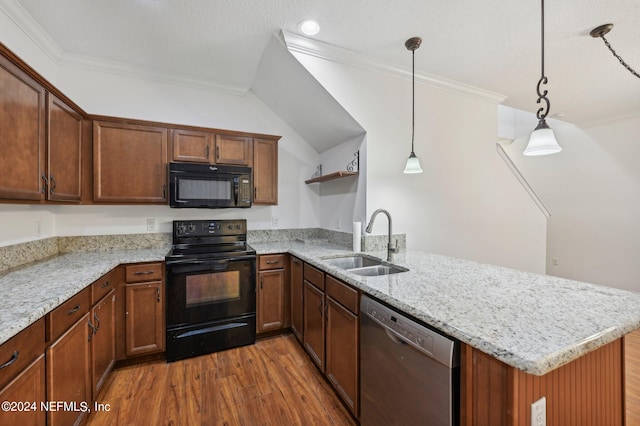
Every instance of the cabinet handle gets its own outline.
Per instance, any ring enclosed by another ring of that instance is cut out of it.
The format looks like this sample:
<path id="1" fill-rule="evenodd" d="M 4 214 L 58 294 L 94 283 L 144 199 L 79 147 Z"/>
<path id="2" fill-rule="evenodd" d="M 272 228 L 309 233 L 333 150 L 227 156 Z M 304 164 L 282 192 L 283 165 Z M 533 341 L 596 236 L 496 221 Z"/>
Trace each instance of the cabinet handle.
<path id="1" fill-rule="evenodd" d="M 257 187 L 254 187 L 254 202 L 257 197 Z"/>
<path id="2" fill-rule="evenodd" d="M 134 272 L 134 275 L 149 275 L 155 273 L 152 271 L 138 271 Z"/>
<path id="3" fill-rule="evenodd" d="M 94 319 L 96 323 L 95 330 L 96 334 L 99 329 L 100 327 L 100 322 L 99 318 L 98 318 L 96 313 L 94 311 Z"/>
<path id="4" fill-rule="evenodd" d="M 276 264 L 280 263 L 279 262 L 278 260 L 267 260 L 265 263 L 269 265 Z"/>
<path id="5" fill-rule="evenodd" d="M 208 160 L 210 153 L 210 147 L 208 144 L 206 147 L 206 157 Z"/>
<path id="6" fill-rule="evenodd" d="M 93 335 L 97 330 L 92 324 L 90 319 L 88 319 L 88 324 L 89 330 L 88 341 L 91 341 Z"/>
<path id="7" fill-rule="evenodd" d="M 109 280 L 105 282 L 101 285 L 101 287 L 102 289 L 106 288 L 110 286 L 110 282 Z"/>
<path id="8" fill-rule="evenodd" d="M 298 264 L 302 263 L 301 262 L 299 259 L 295 258 L 292 257 L 292 262 Z"/>
<path id="9" fill-rule="evenodd" d="M 51 194 L 53 194 L 55 189 L 57 185 L 55 179 L 53 175 L 50 175 L 51 186 L 49 192 Z"/>
<path id="10" fill-rule="evenodd" d="M 74 307 L 75 308 L 70 309 L 67 313 L 67 315 L 71 315 L 80 310 L 80 306 L 79 304 Z"/>
<path id="11" fill-rule="evenodd" d="M 11 357 L 11 359 L 4 363 L 0 365 L 0 369 L 4 369 L 4 368 L 9 366 L 15 362 L 17 360 L 20 353 L 19 351 L 14 351 Z"/>
<path id="12" fill-rule="evenodd" d="M 263 287 L 263 278 L 265 277 L 261 276 L 260 279 L 260 289 L 264 288 Z"/>
<path id="13" fill-rule="evenodd" d="M 220 147 L 218 146 L 216 146 L 216 160 L 219 160 L 220 158 Z"/>
<path id="14" fill-rule="evenodd" d="M 167 198 L 167 185 L 165 184 L 163 184 L 162 189 L 162 198 L 165 199 Z"/>
<path id="15" fill-rule="evenodd" d="M 322 315 L 323 311 L 323 302 L 321 299 L 319 306 L 319 311 Z"/>
<path id="16" fill-rule="evenodd" d="M 48 180 L 46 176 L 46 175 L 43 174 L 41 177 L 43 182 L 42 193 L 46 193 L 47 191 L 48 184 Z"/>
<path id="17" fill-rule="evenodd" d="M 157 292 L 157 302 L 159 303 L 161 301 L 160 296 L 160 288 L 158 287 L 156 288 Z"/>

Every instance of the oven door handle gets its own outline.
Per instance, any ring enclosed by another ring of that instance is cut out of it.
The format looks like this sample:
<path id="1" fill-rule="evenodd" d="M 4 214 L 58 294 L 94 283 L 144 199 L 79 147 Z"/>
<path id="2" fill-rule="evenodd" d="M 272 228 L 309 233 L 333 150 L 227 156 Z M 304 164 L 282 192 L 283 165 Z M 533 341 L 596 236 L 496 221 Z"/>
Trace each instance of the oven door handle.
<path id="1" fill-rule="evenodd" d="M 230 262 L 250 260 L 255 260 L 257 256 L 253 255 L 245 255 L 243 256 L 235 256 L 223 259 L 198 260 L 192 259 L 187 259 L 169 260 L 165 262 L 166 266 L 179 265 L 196 265 L 209 264 L 222 262 L 227 265 Z"/>

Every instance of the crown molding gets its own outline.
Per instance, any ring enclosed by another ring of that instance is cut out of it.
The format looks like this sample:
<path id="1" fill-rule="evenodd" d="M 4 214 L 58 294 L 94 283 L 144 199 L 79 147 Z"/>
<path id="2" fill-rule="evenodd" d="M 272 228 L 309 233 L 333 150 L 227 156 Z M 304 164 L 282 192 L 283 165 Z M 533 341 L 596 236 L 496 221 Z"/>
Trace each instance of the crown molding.
<path id="1" fill-rule="evenodd" d="M 290 51 L 354 67 L 382 73 L 396 77 L 411 80 L 412 76 L 411 70 L 355 51 L 315 40 L 282 30 L 280 37 Z M 416 71 L 416 83 L 461 95 L 495 103 L 501 103 L 508 97 L 501 94 L 441 77 Z"/>
<path id="2" fill-rule="evenodd" d="M 247 94 L 248 88 L 239 86 L 223 85 L 208 80 L 195 78 L 191 76 L 177 73 L 163 71 L 105 59 L 82 55 L 63 53 L 58 63 L 59 66 L 75 68 L 124 76 L 144 80 L 199 89 L 202 90 L 220 92 L 240 96 Z"/>

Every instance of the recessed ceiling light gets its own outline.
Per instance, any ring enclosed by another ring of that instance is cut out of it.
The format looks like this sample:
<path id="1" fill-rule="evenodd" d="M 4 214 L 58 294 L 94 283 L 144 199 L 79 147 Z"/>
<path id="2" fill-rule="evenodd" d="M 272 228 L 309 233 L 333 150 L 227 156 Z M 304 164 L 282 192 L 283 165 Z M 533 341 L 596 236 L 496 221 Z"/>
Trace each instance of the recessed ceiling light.
<path id="1" fill-rule="evenodd" d="M 298 27 L 299 31 L 305 35 L 311 36 L 316 35 L 320 31 L 320 27 L 319 25 L 316 21 L 312 20 L 302 20 L 298 25 Z"/>

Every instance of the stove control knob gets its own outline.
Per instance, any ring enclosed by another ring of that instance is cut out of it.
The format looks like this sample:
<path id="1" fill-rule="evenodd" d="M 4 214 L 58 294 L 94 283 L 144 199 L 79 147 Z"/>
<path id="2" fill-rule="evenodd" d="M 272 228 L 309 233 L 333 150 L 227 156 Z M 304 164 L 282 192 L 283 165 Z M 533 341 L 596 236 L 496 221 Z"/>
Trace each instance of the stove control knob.
<path id="1" fill-rule="evenodd" d="M 186 232 L 186 225 L 182 224 L 178 224 L 177 227 L 178 234 L 182 234 Z"/>
<path id="2" fill-rule="evenodd" d="M 188 232 L 194 232 L 196 230 L 196 226 L 192 223 L 191 223 L 187 226 Z"/>

